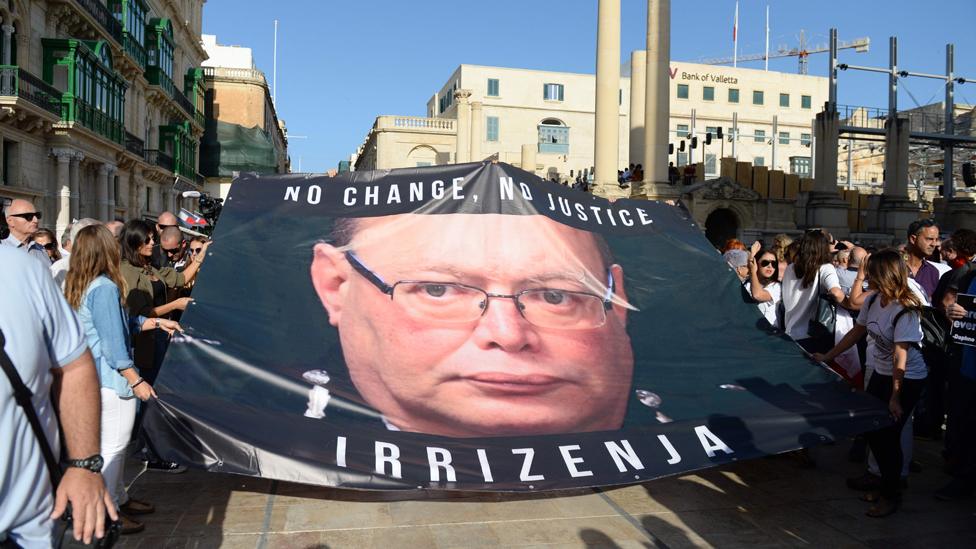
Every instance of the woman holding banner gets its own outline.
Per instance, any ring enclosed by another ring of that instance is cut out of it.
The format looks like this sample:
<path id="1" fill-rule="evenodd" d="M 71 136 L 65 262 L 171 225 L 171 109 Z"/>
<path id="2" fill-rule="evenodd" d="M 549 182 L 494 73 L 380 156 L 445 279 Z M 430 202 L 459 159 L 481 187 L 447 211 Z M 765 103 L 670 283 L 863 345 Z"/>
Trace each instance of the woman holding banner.
<path id="1" fill-rule="evenodd" d="M 846 299 L 840 285 L 836 270 L 831 262 L 830 248 L 827 235 L 819 229 L 807 232 L 799 242 L 799 250 L 795 261 L 787 267 L 782 282 L 783 322 L 786 333 L 808 352 L 826 352 L 833 344 L 833 334 L 828 338 L 818 338 L 809 333 L 809 326 L 817 311 L 818 301 L 822 295 L 840 304 Z"/>
<path id="2" fill-rule="evenodd" d="M 877 518 L 890 515 L 899 508 L 901 497 L 901 474 L 904 456 L 900 443 L 901 433 L 919 398 L 927 375 L 927 368 L 919 348 L 922 337 L 920 322 L 921 301 L 908 284 L 908 268 L 897 250 L 885 250 L 870 256 L 867 264 L 868 284 L 871 292 L 866 299 L 854 327 L 835 347 L 825 354 L 814 353 L 815 360 L 825 361 L 830 360 L 849 348 L 867 333 L 875 344 L 870 346 L 867 356 L 868 367 L 874 370 L 866 391 L 887 403 L 894 424 L 866 435 L 868 443 L 878 463 L 881 475 L 881 488 L 879 492 L 868 492 L 863 499 L 876 504 L 867 511 L 868 516 Z"/>

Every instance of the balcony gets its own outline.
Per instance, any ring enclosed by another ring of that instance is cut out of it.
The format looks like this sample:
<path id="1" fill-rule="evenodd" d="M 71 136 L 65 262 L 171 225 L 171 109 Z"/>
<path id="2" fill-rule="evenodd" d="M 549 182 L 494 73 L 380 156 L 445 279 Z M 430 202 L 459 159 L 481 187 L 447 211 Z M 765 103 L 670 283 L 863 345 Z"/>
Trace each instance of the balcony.
<path id="1" fill-rule="evenodd" d="M 193 118 L 195 114 L 195 109 L 193 103 L 182 93 L 174 89 L 173 97 L 176 102 L 184 111 L 189 117 Z"/>
<path id="2" fill-rule="evenodd" d="M 149 66 L 146 71 L 146 77 L 150 85 L 158 86 L 166 92 L 171 98 L 175 96 L 176 90 L 175 86 L 172 80 L 160 67 L 154 66 Z"/>
<path id="3" fill-rule="evenodd" d="M 41 109 L 57 118 L 61 118 L 61 92 L 44 82 L 39 78 L 16 66 L 8 65 L 0 65 L 0 97 L 15 97 Z"/>
<path id="4" fill-rule="evenodd" d="M 145 154 L 144 141 L 136 136 L 127 131 L 126 132 L 125 146 L 127 151 L 128 152 L 135 155 L 140 158 L 145 158 Z"/>
<path id="5" fill-rule="evenodd" d="M 118 43 L 122 43 L 123 39 L 123 32 L 121 23 L 116 19 L 108 8 L 100 0 L 72 0 L 79 6 L 90 16 L 94 19 L 103 30 Z"/>
<path id="6" fill-rule="evenodd" d="M 75 121 L 94 132 L 120 144 L 124 143 L 124 130 L 122 122 L 114 119 L 106 113 L 85 101 L 79 98 L 75 98 Z"/>
<path id="7" fill-rule="evenodd" d="M 145 152 L 145 158 L 146 162 L 164 169 L 170 172 L 174 172 L 174 162 L 172 156 L 169 155 L 162 151 L 151 149 L 147 149 Z"/>
<path id="8" fill-rule="evenodd" d="M 378 130 L 413 131 L 424 133 L 440 133 L 451 134 L 455 133 L 455 120 L 447 118 L 432 118 L 382 115 L 377 118 L 374 128 Z"/>
<path id="9" fill-rule="evenodd" d="M 538 143 L 538 153 L 543 154 L 553 154 L 564 155 L 569 153 L 569 143 Z"/>
<path id="10" fill-rule="evenodd" d="M 126 31 L 123 36 L 123 48 L 126 54 L 134 60 L 136 61 L 140 68 L 145 69 L 147 61 L 147 54 L 145 48 L 134 38 Z"/>

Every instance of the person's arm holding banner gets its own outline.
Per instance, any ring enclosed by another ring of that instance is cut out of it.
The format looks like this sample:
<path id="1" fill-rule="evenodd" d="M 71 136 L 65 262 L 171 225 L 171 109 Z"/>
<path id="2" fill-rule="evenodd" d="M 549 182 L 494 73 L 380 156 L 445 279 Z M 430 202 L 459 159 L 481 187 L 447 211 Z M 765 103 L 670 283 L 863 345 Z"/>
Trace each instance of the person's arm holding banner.
<path id="1" fill-rule="evenodd" d="M 865 326 L 857 323 L 855 323 L 853 327 L 831 350 L 826 353 L 813 353 L 812 356 L 815 361 L 822 362 L 827 362 L 832 360 L 855 345 L 857 341 L 863 337 L 867 331 Z"/>
<path id="2" fill-rule="evenodd" d="M 905 374 L 908 354 L 909 342 L 896 342 L 892 356 L 893 363 L 892 376 L 892 393 L 888 404 L 890 413 L 897 422 L 904 413 L 900 401 L 902 384 Z"/>

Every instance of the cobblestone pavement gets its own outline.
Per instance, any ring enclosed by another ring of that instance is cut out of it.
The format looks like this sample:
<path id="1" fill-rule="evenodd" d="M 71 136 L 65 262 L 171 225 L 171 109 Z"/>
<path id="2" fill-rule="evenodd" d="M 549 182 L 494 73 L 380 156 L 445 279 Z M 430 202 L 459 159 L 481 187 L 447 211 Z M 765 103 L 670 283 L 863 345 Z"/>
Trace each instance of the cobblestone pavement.
<path id="1" fill-rule="evenodd" d="M 923 472 L 911 475 L 902 510 L 886 520 L 864 517 L 867 505 L 845 487 L 844 478 L 862 472 L 861 466 L 846 461 L 847 443 L 813 449 L 818 467 L 808 470 L 786 455 L 738 463 L 693 474 L 620 488 L 553 494 L 511 495 L 464 493 L 430 493 L 423 499 L 405 499 L 404 495 L 330 489 L 192 470 L 182 475 L 144 474 L 135 479 L 130 494 L 156 504 L 157 512 L 145 517 L 145 532 L 124 537 L 118 548 L 285 548 L 528 547 L 678 548 L 683 547 L 928 547 L 951 548 L 976 547 L 976 497 L 955 504 L 936 501 L 931 494 L 947 480 L 941 470 L 940 443 L 916 441 L 916 458 L 923 463 Z M 140 462 L 129 462 L 129 475 L 138 474 Z"/>

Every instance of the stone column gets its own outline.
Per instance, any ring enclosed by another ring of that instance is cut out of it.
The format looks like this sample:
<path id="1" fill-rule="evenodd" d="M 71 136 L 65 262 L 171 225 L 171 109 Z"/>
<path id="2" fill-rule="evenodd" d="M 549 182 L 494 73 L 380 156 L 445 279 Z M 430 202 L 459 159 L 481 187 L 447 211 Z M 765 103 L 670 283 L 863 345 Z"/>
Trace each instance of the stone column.
<path id="1" fill-rule="evenodd" d="M 111 185 L 111 179 L 117 167 L 107 164 L 102 164 L 99 168 L 96 184 L 96 201 L 97 205 L 96 210 L 98 216 L 103 222 L 107 222 L 111 220 L 113 216 L 114 204 L 114 199 L 110 199 L 111 193 L 110 189 Z"/>
<path id="2" fill-rule="evenodd" d="M 53 195 L 56 202 L 56 233 L 59 239 L 64 233 L 71 221 L 72 206 L 69 173 L 69 163 L 72 159 L 73 153 L 70 149 L 56 148 L 51 151 L 52 156 L 56 159 L 57 164 Z"/>
<path id="3" fill-rule="evenodd" d="M 12 37 L 15 29 L 12 25 L 6 24 L 1 26 L 0 28 L 3 34 L 2 40 L 3 40 L 3 48 L 2 64 L 6 65 L 10 65 L 14 64 L 11 59 Z"/>
<path id="4" fill-rule="evenodd" d="M 644 165 L 645 143 L 644 127 L 645 119 L 646 51 L 636 50 L 631 53 L 630 67 L 631 71 L 630 78 L 629 136 L 629 162 Z"/>
<path id="5" fill-rule="evenodd" d="M 526 171 L 535 174 L 536 172 L 536 156 L 538 144 L 523 144 L 521 148 L 521 168 Z"/>
<path id="6" fill-rule="evenodd" d="M 454 96 L 456 103 L 457 128 L 456 133 L 456 148 L 455 163 L 465 163 L 470 161 L 471 107 L 469 100 L 471 94 L 470 90 L 462 89 L 454 92 Z"/>
<path id="7" fill-rule="evenodd" d="M 605 197 L 615 197 L 624 195 L 617 183 L 619 147 L 620 27 L 620 0 L 599 0 L 598 11 L 596 66 L 596 99 L 594 149 L 595 193 Z"/>
<path id="8" fill-rule="evenodd" d="M 665 199 L 677 198 L 681 187 L 668 184 L 668 156 L 670 109 L 670 0 L 648 0 L 646 48 L 645 85 L 644 159 L 645 189 L 648 198 Z"/>
<path id="9" fill-rule="evenodd" d="M 80 218 L 80 186 L 81 168 L 80 163 L 84 158 L 84 154 L 75 151 L 70 158 L 69 174 L 70 196 L 70 210 L 72 219 L 76 219 Z"/>
<path id="10" fill-rule="evenodd" d="M 816 115 L 815 129 L 816 139 L 814 188 L 809 194 L 804 220 L 806 227 L 820 227 L 830 232 L 833 236 L 846 238 L 850 233 L 847 216 L 849 206 L 839 195 L 837 184 L 837 151 L 839 136 L 839 116 L 836 108 L 828 104 L 824 111 Z M 773 139 L 779 139 L 774 134 Z"/>
<path id="11" fill-rule="evenodd" d="M 470 151 L 469 155 L 471 161 L 478 161 L 482 160 L 481 143 L 484 138 L 484 124 L 482 106 L 482 102 L 471 102 L 471 122 Z"/>
<path id="12" fill-rule="evenodd" d="M 910 178 L 908 162 L 909 156 L 910 119 L 900 112 L 897 116 L 890 116 L 886 122 L 885 163 L 885 174 L 883 192 L 879 208 L 880 231 L 891 234 L 899 241 L 907 237 L 907 228 L 919 215 L 918 204 L 908 199 L 908 183 Z"/>

